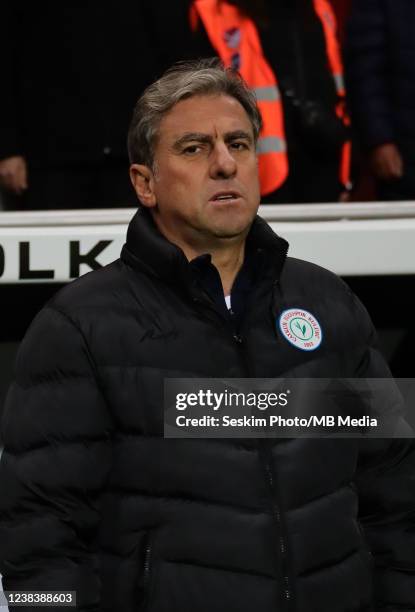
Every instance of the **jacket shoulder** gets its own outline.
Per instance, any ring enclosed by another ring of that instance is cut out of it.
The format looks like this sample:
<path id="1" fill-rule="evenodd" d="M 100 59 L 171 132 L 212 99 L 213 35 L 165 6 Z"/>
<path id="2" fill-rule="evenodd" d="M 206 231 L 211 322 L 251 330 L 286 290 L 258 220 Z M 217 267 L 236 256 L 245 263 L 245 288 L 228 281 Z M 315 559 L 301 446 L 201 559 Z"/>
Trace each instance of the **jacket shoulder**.
<path id="1" fill-rule="evenodd" d="M 92 308 L 98 310 L 102 308 L 106 308 L 118 298 L 125 291 L 127 286 L 126 279 L 127 274 L 124 263 L 119 259 L 99 269 L 88 273 L 69 283 L 57 292 L 46 305 L 48 307 L 69 315 L 74 313 Z"/>
<path id="2" fill-rule="evenodd" d="M 290 300 L 297 298 L 301 303 L 305 302 L 336 317 L 351 326 L 360 328 L 364 335 L 372 334 L 373 325 L 365 307 L 342 278 L 333 272 L 316 264 L 306 261 L 288 257 L 280 279 L 282 290 L 285 296 L 290 296 Z"/>
<path id="3" fill-rule="evenodd" d="M 295 286 L 300 287 L 310 292 L 321 295 L 322 290 L 330 291 L 332 295 L 342 296 L 350 298 L 353 294 L 348 285 L 335 273 L 325 268 L 311 262 L 291 257 L 287 257 L 281 277 L 281 282 L 287 286 Z"/>

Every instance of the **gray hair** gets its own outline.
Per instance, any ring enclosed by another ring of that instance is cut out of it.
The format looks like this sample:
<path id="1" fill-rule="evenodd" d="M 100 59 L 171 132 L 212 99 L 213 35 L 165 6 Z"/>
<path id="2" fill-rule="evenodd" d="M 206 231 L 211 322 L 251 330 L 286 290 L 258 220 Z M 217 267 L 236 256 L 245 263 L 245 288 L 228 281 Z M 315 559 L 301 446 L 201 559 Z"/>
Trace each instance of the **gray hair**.
<path id="1" fill-rule="evenodd" d="M 210 58 L 184 62 L 180 62 L 174 65 L 159 79 L 147 88 L 137 102 L 133 114 L 128 133 L 128 151 L 130 163 L 138 163 L 153 167 L 154 161 L 154 152 L 157 140 L 160 122 L 165 114 L 176 104 L 180 101 L 198 95 L 225 95 L 235 98 L 245 110 L 251 122 L 256 143 L 262 124 L 261 117 L 256 104 L 256 97 L 237 72 L 230 68 L 226 68 L 218 58 Z"/>

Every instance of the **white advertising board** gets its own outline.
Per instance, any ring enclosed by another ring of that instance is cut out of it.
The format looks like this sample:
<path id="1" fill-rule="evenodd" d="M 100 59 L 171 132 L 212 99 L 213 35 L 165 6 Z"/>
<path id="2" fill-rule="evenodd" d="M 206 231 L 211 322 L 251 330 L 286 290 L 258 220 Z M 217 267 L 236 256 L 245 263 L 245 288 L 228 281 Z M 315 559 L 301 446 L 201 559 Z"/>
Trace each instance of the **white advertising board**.
<path id="1" fill-rule="evenodd" d="M 290 242 L 289 255 L 319 264 L 342 276 L 415 274 L 415 203 L 398 203 L 378 204 L 285 205 L 262 206 L 259 214 L 267 220 L 275 231 Z M 128 223 L 135 211 L 131 209 L 117 210 L 71 211 L 22 213 L 0 213 L 0 283 L 35 283 L 66 282 L 117 259 L 124 243 Z"/>

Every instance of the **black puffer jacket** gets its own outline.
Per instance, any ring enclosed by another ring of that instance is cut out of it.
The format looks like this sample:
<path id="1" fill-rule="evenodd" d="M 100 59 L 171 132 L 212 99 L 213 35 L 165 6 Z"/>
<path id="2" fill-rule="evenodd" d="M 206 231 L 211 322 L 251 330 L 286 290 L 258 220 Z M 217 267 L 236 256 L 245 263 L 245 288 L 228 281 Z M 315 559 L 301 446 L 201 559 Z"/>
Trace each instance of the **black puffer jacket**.
<path id="1" fill-rule="evenodd" d="M 357 440 L 186 440 L 163 439 L 163 381 L 165 377 L 387 376 L 388 371 L 373 342 L 373 331 L 365 310 L 337 277 L 319 267 L 286 257 L 286 245 L 258 218 L 249 237 L 252 247 L 263 250 L 269 263 L 250 298 L 240 338 L 189 281 L 189 266 L 181 252 L 158 233 L 145 213 L 139 212 L 131 223 L 121 260 L 77 280 L 58 294 L 36 318 L 20 349 L 16 380 L 9 394 L 3 425 L 5 448 L 0 469 L 1 563 L 5 589 L 77 590 L 79 610 L 170 612 L 350 612 L 415 608 L 415 451 L 412 441 L 371 440 L 359 449 Z M 312 312 L 323 326 L 324 338 L 319 350 L 307 353 L 294 347 L 279 335 L 275 321 L 282 309 L 300 306 Z M 371 562 L 368 544 L 376 557 L 376 608 L 372 608 Z M 360 520 L 367 536 L 365 541 L 358 521 L 358 493 Z"/>

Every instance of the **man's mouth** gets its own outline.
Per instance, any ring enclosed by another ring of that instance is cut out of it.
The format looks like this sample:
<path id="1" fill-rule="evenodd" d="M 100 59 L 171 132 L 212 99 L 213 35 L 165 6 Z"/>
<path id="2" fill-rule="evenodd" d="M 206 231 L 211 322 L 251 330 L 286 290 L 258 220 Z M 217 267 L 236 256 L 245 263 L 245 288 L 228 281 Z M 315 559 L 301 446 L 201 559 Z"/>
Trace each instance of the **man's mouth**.
<path id="1" fill-rule="evenodd" d="M 210 200 L 211 201 L 227 201 L 237 199 L 241 197 L 239 193 L 235 191 L 228 191 L 224 192 L 219 192 L 214 195 Z"/>

